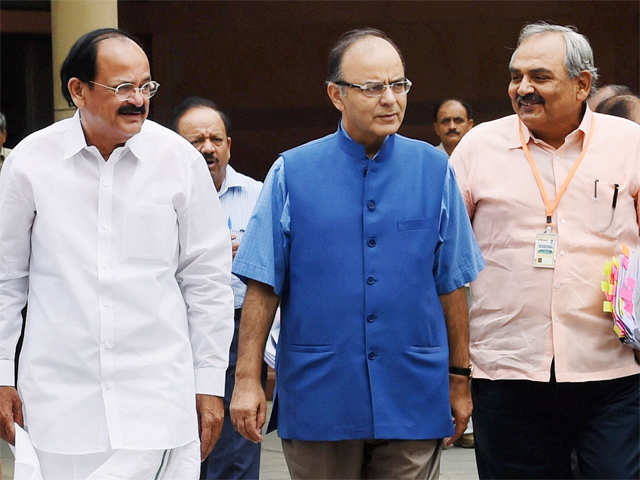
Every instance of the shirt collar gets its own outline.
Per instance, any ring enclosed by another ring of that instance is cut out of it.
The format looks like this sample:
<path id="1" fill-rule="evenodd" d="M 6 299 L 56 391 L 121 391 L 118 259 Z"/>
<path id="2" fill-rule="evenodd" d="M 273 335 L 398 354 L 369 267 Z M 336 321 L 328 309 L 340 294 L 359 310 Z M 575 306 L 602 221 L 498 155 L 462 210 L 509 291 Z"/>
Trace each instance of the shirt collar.
<path id="1" fill-rule="evenodd" d="M 230 189 L 235 188 L 240 188 L 244 187 L 247 183 L 242 176 L 231 167 L 231 165 L 227 164 L 225 172 L 225 177 L 218 193 L 219 197 L 223 195 Z"/>
<path id="2" fill-rule="evenodd" d="M 366 156 L 366 151 L 364 146 L 356 142 L 352 139 L 344 128 L 343 129 L 342 120 L 339 124 L 337 134 L 339 138 L 339 145 L 347 154 L 361 158 Z M 386 136 L 380 148 L 372 158 L 372 160 L 381 160 L 384 155 L 384 152 L 388 151 L 392 146 L 395 138 L 395 134 Z"/>
<path id="3" fill-rule="evenodd" d="M 73 156 L 83 149 L 88 147 L 80 119 L 80 110 L 76 108 L 76 112 L 70 120 L 70 126 L 66 132 L 66 137 L 64 154 L 64 158 L 69 158 Z M 138 159 L 142 160 L 144 157 L 143 143 L 138 133 L 125 142 L 124 148 L 128 148 Z M 141 131 L 145 129 L 147 122 L 145 119 Z"/>
<path id="4" fill-rule="evenodd" d="M 509 132 L 508 148 L 512 149 L 521 148 L 521 144 L 519 135 L 517 122 L 521 122 L 525 141 L 528 144 L 530 140 L 535 138 L 526 126 L 520 119 L 518 115 L 514 115 L 515 121 L 510 133 Z M 581 121 L 577 129 L 567 135 L 567 137 L 578 131 L 583 133 L 582 140 L 584 142 L 590 130 L 593 113 L 585 102 L 585 112 Z"/>

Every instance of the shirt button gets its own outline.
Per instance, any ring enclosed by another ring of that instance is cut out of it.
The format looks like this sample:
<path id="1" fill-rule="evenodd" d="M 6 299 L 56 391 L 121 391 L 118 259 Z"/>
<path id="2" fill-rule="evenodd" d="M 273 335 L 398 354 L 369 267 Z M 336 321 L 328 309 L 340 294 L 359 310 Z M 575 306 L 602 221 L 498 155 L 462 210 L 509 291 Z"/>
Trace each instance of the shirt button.
<path id="1" fill-rule="evenodd" d="M 375 201 L 371 200 L 370 199 L 367 203 L 367 207 L 369 211 L 374 211 L 376 207 Z"/>
<path id="2" fill-rule="evenodd" d="M 100 229 L 103 232 L 107 232 L 108 230 L 108 229 L 107 225 L 102 225 L 101 224 Z"/>
<path id="3" fill-rule="evenodd" d="M 370 238 L 367 243 L 369 247 L 373 248 L 374 247 L 376 246 L 376 239 L 374 238 Z"/>
<path id="4" fill-rule="evenodd" d="M 369 314 L 367 317 L 367 322 L 372 323 L 377 319 L 377 315 L 375 314 Z"/>
<path id="5" fill-rule="evenodd" d="M 559 252 L 561 256 L 565 255 L 565 251 L 563 250 L 562 250 Z"/>
<path id="6" fill-rule="evenodd" d="M 373 285 L 375 282 L 376 281 L 374 277 L 373 276 L 369 276 L 367 279 L 367 284 L 369 285 Z"/>
<path id="7" fill-rule="evenodd" d="M 370 352 L 368 355 L 369 360 L 374 360 L 376 358 L 376 354 L 374 352 Z"/>
<path id="8" fill-rule="evenodd" d="M 562 218 L 561 221 L 561 223 L 565 224 L 566 223 L 566 219 L 564 218 Z"/>
<path id="9" fill-rule="evenodd" d="M 113 385 L 109 382 L 106 382 L 104 385 L 105 389 L 107 390 L 111 390 L 112 386 Z"/>

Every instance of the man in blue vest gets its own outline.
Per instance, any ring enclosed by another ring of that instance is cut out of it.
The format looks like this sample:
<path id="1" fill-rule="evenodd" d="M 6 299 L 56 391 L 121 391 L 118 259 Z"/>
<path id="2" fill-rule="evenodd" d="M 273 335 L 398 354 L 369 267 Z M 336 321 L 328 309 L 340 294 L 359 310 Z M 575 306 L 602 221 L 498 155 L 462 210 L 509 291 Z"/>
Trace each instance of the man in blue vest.
<path id="1" fill-rule="evenodd" d="M 463 433 L 471 412 L 467 311 L 464 284 L 475 279 L 483 265 L 453 173 L 444 154 L 428 144 L 395 134 L 402 123 L 411 82 L 406 78 L 403 59 L 397 46 L 381 30 L 363 29 L 345 33 L 330 52 L 327 91 L 332 103 L 343 115 L 336 133 L 282 153 L 270 170 L 234 263 L 234 272 L 249 283 L 242 315 L 236 383 L 230 410 L 234 427 L 248 439 L 259 442 L 267 405 L 260 381 L 263 348 L 277 305 L 281 303 L 282 320 L 276 361 L 277 383 L 272 424 L 277 425 L 292 478 L 437 478 L 442 438 L 451 443 Z M 451 420 L 451 408 L 455 418 L 455 433 Z"/>

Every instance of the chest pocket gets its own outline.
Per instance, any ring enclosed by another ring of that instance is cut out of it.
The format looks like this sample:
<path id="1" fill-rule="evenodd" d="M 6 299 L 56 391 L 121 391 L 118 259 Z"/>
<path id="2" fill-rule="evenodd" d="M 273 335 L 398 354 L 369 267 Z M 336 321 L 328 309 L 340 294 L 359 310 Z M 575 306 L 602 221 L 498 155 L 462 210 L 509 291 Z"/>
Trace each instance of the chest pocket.
<path id="1" fill-rule="evenodd" d="M 177 240 L 177 224 L 176 215 L 171 205 L 138 205 L 129 210 L 125 220 L 124 245 L 124 258 L 128 260 L 157 263 L 166 263 L 172 260 L 176 250 Z"/>

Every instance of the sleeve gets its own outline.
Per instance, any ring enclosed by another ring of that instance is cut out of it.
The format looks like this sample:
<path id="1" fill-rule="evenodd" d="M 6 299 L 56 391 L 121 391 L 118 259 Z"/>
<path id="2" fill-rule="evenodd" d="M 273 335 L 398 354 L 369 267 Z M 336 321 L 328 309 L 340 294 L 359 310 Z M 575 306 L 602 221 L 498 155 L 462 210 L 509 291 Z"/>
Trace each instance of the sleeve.
<path id="1" fill-rule="evenodd" d="M 233 273 L 245 281 L 251 279 L 272 286 L 276 294 L 281 295 L 286 282 L 286 273 L 288 269 L 290 220 L 288 198 L 286 187 L 283 158 L 279 157 L 271 168 L 267 176 L 246 231 L 233 263 Z"/>
<path id="2" fill-rule="evenodd" d="M 438 295 L 449 293 L 474 280 L 484 267 L 485 263 L 473 233 L 468 215 L 458 187 L 452 167 L 449 165 L 445 175 L 442 198 L 439 228 L 439 239 L 435 253 L 434 274 Z"/>
<path id="3" fill-rule="evenodd" d="M 466 138 L 463 138 L 453 152 L 450 162 L 454 169 L 456 176 L 458 188 L 459 188 L 463 198 L 470 219 L 473 219 L 475 211 L 475 204 L 470 186 L 469 177 L 470 173 L 466 161 L 465 163 L 466 147 L 467 142 L 462 142 Z"/>
<path id="4" fill-rule="evenodd" d="M 31 233 L 36 211 L 32 188 L 27 176 L 13 164 L 20 159 L 15 151 L 5 162 L 0 174 L 0 255 L 0 385 L 15 385 L 14 370 L 15 347 L 20 334 L 22 323 L 21 311 L 24 307 L 27 299 Z"/>
<path id="5" fill-rule="evenodd" d="M 231 239 L 214 185 L 203 161 L 194 158 L 190 163 L 184 205 L 178 210 L 179 240 L 179 258 L 176 277 L 186 305 L 190 339 L 193 353 L 196 385 L 196 393 L 224 396 L 225 381 L 229 350 L 234 328 L 234 301 L 230 285 L 231 257 Z"/>

